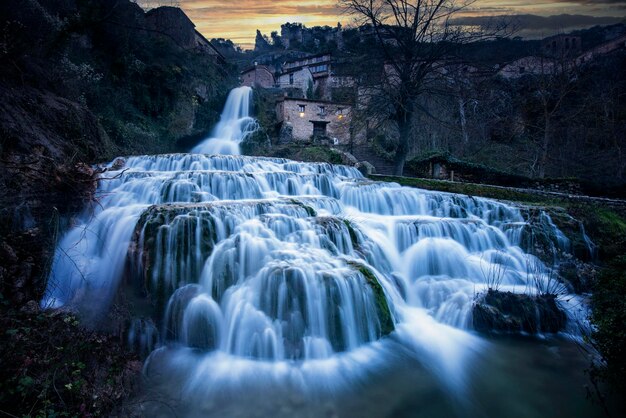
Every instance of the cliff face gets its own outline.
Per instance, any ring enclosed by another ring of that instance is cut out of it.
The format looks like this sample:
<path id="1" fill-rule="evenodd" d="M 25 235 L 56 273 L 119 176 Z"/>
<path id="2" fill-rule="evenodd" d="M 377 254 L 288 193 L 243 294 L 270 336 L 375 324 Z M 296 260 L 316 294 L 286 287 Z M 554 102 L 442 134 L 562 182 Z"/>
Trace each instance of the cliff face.
<path id="1" fill-rule="evenodd" d="M 141 8 L 128 0 L 26 0 L 0 3 L 0 152 L 0 296 L 17 307 L 30 300 L 38 300 L 44 288 L 47 270 L 57 236 L 71 217 L 93 201 L 95 172 L 89 166 L 95 162 L 108 160 L 116 155 L 169 152 L 188 146 L 205 135 L 217 120 L 225 96 L 234 80 L 227 75 L 233 73 L 227 64 L 204 52 L 179 45 L 174 37 L 153 29 Z"/>

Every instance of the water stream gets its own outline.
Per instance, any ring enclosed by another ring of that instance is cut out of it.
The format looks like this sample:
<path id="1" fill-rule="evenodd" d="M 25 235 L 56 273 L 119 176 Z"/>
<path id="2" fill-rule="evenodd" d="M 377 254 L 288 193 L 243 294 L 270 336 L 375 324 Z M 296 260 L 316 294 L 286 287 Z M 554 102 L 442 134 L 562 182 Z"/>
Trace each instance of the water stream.
<path id="1" fill-rule="evenodd" d="M 550 267 L 523 250 L 526 223 L 518 207 L 487 199 L 400 187 L 396 184 L 369 181 L 353 167 L 237 155 L 239 142 L 254 129 L 256 121 L 249 116 L 250 88 L 234 89 L 213 135 L 188 154 L 133 156 L 111 163 L 98 184 L 99 206 L 87 213 L 59 242 L 43 307 L 73 306 L 94 321 L 105 314 L 121 288 L 133 302 L 128 342 L 146 357 L 145 370 L 150 394 L 158 393 L 158 403 L 146 395 L 142 408 L 146 416 L 367 416 L 541 416 L 548 408 L 530 386 L 521 389 L 517 405 L 512 399 L 517 382 L 557 381 L 580 359 L 572 354 L 574 336 L 518 343 L 483 338 L 472 330 L 472 307 L 476 296 L 491 286 L 492 272 L 498 272 L 500 290 L 534 294 L 551 275 Z M 554 373 L 546 378 L 530 359 L 544 350 Z M 575 321 L 578 300 L 572 295 L 558 300 Z M 491 414 L 500 398 L 513 404 L 512 413 Z M 555 228 L 552 245 L 566 247 L 567 239 Z M 573 411 L 591 407 L 574 402 L 562 411 Z M 583 372 L 568 384 L 579 390 Z M 507 357 L 516 363 L 501 363 Z"/>

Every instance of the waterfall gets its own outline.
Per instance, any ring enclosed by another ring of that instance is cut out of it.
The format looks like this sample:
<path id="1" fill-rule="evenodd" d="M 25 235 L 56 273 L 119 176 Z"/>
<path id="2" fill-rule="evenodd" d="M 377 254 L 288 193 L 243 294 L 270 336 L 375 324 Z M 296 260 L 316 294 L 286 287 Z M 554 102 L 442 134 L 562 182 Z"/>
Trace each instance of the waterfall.
<path id="1" fill-rule="evenodd" d="M 402 187 L 396 184 L 369 181 L 356 168 L 319 163 L 307 163 L 274 158 L 206 154 L 237 153 L 238 143 L 253 123 L 248 114 L 250 88 L 237 88 L 231 93 L 213 137 L 194 149 L 194 153 L 128 157 L 110 164 L 98 182 L 99 205 L 84 217 L 59 241 L 42 307 L 73 306 L 93 319 L 106 313 L 117 293 L 124 287 L 145 299 L 141 309 L 136 304 L 130 307 L 133 320 L 128 340 L 142 352 L 151 353 L 145 368 L 183 379 L 186 394 L 204 399 L 211 387 L 233 387 L 248 379 L 248 385 L 281 385 L 285 391 L 312 385 L 330 392 L 349 381 L 364 379 L 367 370 L 397 358 L 384 353 L 392 346 L 402 346 L 450 387 L 460 387 L 465 358 L 484 344 L 471 331 L 471 310 L 476 295 L 490 287 L 489 272 L 500 271 L 500 289 L 517 293 L 527 292 L 548 278 L 549 268 L 523 250 L 525 221 L 518 208 L 493 200 Z M 528 271 L 529 259 L 539 268 Z"/>
<path id="2" fill-rule="evenodd" d="M 220 120 L 212 132 L 212 136 L 193 148 L 192 153 L 207 154 L 213 154 L 236 155 L 240 154 L 239 147 L 240 142 L 257 129 L 258 125 L 255 119 L 251 117 L 250 112 L 252 93 L 252 89 L 246 86 L 242 86 L 234 89 L 230 92 L 223 111 L 221 115 Z"/>

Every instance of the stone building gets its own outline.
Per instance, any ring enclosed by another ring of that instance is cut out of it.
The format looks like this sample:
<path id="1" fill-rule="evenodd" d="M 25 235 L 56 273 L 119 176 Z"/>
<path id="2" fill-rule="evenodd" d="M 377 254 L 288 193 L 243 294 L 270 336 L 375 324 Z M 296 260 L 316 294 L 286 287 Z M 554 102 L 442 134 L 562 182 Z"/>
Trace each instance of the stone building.
<path id="1" fill-rule="evenodd" d="M 331 100 L 331 83 L 330 78 L 331 74 L 332 56 L 329 54 L 318 54 L 286 62 L 282 65 L 282 71 L 277 83 L 280 88 L 296 88 L 302 91 L 302 97 L 310 98 L 314 97 L 323 100 Z"/>
<path id="2" fill-rule="evenodd" d="M 561 58 L 562 57 L 571 57 L 580 54 L 582 50 L 582 44 L 581 37 L 572 35 L 559 34 L 557 35 L 545 38 L 541 41 L 541 46 L 542 52 L 545 56 Z"/>
<path id="3" fill-rule="evenodd" d="M 290 97 L 297 97 L 306 98 L 309 94 L 309 89 L 312 93 L 314 86 L 314 81 L 312 73 L 307 67 L 300 67 L 284 71 L 279 75 L 276 83 L 279 87 L 288 92 Z"/>
<path id="4" fill-rule="evenodd" d="M 507 79 L 513 79 L 520 78 L 526 75 L 534 75 L 551 74 L 557 69 L 557 65 L 552 59 L 534 56 L 528 56 L 511 62 L 501 67 L 498 72 L 498 75 Z"/>
<path id="5" fill-rule="evenodd" d="M 274 76 L 270 70 L 267 66 L 255 64 L 255 65 L 246 69 L 242 71 L 240 75 L 241 79 L 241 85 L 244 86 L 266 88 L 270 88 L 274 87 L 276 83 Z"/>
<path id="6" fill-rule="evenodd" d="M 278 122 L 292 127 L 294 141 L 327 140 L 336 145 L 350 143 L 351 135 L 350 129 L 352 116 L 352 106 L 325 101 L 289 98 L 285 98 L 277 102 L 276 107 Z"/>

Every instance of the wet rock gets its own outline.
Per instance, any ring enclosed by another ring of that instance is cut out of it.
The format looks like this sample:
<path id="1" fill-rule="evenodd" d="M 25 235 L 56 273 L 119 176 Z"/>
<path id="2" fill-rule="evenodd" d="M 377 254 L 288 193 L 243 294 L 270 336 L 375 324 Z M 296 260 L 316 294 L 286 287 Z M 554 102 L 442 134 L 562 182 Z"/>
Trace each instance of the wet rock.
<path id="1" fill-rule="evenodd" d="M 38 313 L 40 309 L 39 305 L 36 301 L 32 300 L 31 300 L 25 304 L 20 310 L 20 312 L 25 314 L 28 315 L 33 315 Z"/>
<path id="2" fill-rule="evenodd" d="M 334 148 L 331 148 L 331 151 L 339 155 L 341 160 L 341 164 L 345 165 L 354 166 L 358 163 L 358 159 L 351 154 L 351 153 Z"/>
<path id="3" fill-rule="evenodd" d="M 13 248 L 4 241 L 0 243 L 0 259 L 2 259 L 4 263 L 9 264 L 13 264 L 17 262 L 18 258 Z"/>
<path id="4" fill-rule="evenodd" d="M 566 315 L 558 306 L 555 295 L 538 295 L 516 294 L 509 292 L 502 292 L 494 290 L 490 290 L 479 296 L 473 307 L 473 327 L 480 332 L 523 332 L 532 334 L 545 333 L 555 333 L 564 329 L 567 319 Z"/>
<path id="5" fill-rule="evenodd" d="M 120 157 L 118 158 L 116 158 L 113 162 L 110 169 L 114 171 L 117 171 L 122 169 L 126 165 L 126 161 L 124 158 Z"/>
<path id="6" fill-rule="evenodd" d="M 290 122 L 285 122 L 282 126 L 280 130 L 278 140 L 278 144 L 286 144 L 291 143 L 294 141 L 293 134 L 293 126 Z"/>
<path id="7" fill-rule="evenodd" d="M 366 161 L 361 162 L 357 163 L 355 167 L 365 176 L 369 176 L 375 174 L 376 174 L 376 170 L 374 166 L 370 163 Z"/>
<path id="8" fill-rule="evenodd" d="M 559 269 L 559 278 L 564 283 L 574 292 L 578 294 L 589 292 L 591 291 L 597 275 L 597 270 L 595 266 L 591 264 L 582 262 L 576 259 L 571 259 L 560 264 Z"/>

